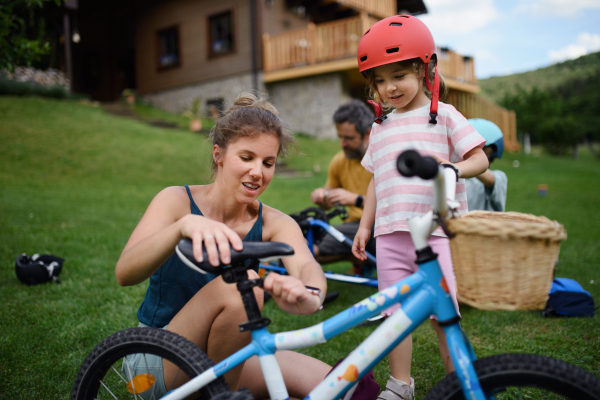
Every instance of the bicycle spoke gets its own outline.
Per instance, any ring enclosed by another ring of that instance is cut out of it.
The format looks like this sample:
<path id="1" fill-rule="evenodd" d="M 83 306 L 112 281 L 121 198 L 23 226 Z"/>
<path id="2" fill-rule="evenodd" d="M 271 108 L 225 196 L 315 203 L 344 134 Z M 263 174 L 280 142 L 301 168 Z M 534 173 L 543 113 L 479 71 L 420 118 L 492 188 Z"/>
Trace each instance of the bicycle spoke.
<path id="1" fill-rule="evenodd" d="M 104 383 L 104 381 L 103 383 L 101 379 L 100 382 L 100 384 L 111 394 L 114 399 L 118 400 L 118 399 L 112 392 Z"/>
<path id="2" fill-rule="evenodd" d="M 127 380 L 122 376 L 114 366 L 111 366 L 111 368 L 115 373 L 115 374 L 121 378 L 125 384 L 127 384 Z"/>

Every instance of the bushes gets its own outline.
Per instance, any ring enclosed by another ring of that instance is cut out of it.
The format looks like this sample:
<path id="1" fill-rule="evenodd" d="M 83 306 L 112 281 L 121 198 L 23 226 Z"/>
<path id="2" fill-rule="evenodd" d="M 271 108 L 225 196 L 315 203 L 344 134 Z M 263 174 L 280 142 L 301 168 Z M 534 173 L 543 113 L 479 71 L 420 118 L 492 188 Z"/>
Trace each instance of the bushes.
<path id="1" fill-rule="evenodd" d="M 47 87 L 37 83 L 31 82 L 21 82 L 10 79 L 4 77 L 0 77 L 0 95 L 21 96 L 37 96 L 61 99 L 78 99 L 85 98 L 85 96 L 68 92 L 63 86 L 58 85 Z"/>

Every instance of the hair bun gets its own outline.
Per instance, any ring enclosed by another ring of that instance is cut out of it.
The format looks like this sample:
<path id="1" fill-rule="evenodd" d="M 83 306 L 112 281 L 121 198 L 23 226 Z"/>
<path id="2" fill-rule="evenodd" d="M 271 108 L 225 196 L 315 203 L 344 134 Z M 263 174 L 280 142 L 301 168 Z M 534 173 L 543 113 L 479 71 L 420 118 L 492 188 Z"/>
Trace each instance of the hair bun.
<path id="1" fill-rule="evenodd" d="M 229 109 L 228 111 L 233 111 L 237 109 L 246 107 L 255 108 L 270 112 L 274 114 L 274 115 L 278 115 L 277 109 L 270 103 L 265 95 L 258 96 L 253 93 L 249 92 L 245 92 L 240 94 Z"/>

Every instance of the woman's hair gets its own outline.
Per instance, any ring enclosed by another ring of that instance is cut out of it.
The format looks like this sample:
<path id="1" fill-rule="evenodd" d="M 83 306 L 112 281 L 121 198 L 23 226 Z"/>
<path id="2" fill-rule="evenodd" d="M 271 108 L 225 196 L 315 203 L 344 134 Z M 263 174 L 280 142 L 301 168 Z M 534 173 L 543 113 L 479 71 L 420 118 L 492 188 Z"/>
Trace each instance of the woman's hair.
<path id="1" fill-rule="evenodd" d="M 382 105 L 385 109 L 389 109 L 391 106 L 387 104 L 383 104 L 378 92 L 375 80 L 374 68 L 373 68 L 366 71 L 367 84 L 369 93 L 368 94 L 374 101 Z M 425 73 L 425 63 L 419 58 L 415 58 L 398 62 L 402 67 L 412 67 L 415 73 Z M 440 100 L 443 100 L 447 94 L 448 88 L 443 77 L 438 70 L 439 88 L 439 96 Z M 435 65 L 436 61 L 432 58 L 428 64 L 428 74 L 429 82 L 433 85 L 435 74 Z M 427 97 L 431 99 L 432 95 L 431 91 L 428 89 L 424 76 L 423 81 L 423 88 Z"/>
<path id="2" fill-rule="evenodd" d="M 271 134 L 275 136 L 279 139 L 279 146 L 278 155 L 285 157 L 289 147 L 295 140 L 278 116 L 277 110 L 267 99 L 265 95 L 256 95 L 252 93 L 246 92 L 240 94 L 234 102 L 225 110 L 212 130 L 209 137 L 212 141 L 213 145 L 218 144 L 224 151 L 229 144 L 243 137 L 256 137 L 261 134 Z M 213 173 L 217 171 L 217 166 L 213 158 L 211 168 Z"/>

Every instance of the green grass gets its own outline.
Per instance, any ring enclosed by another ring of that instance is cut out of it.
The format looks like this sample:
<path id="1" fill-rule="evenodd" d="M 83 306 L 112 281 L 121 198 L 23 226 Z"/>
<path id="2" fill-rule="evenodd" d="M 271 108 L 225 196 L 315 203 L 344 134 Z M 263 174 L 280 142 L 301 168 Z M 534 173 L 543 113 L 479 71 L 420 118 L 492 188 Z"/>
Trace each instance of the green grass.
<path id="1" fill-rule="evenodd" d="M 96 344 L 112 333 L 137 324 L 136 312 L 144 295 L 146 284 L 124 288 L 118 286 L 114 277 L 114 266 L 126 241 L 153 196 L 165 186 L 210 182 L 210 146 L 205 136 L 178 130 L 161 129 L 138 122 L 108 115 L 98 108 L 70 102 L 33 98 L 0 97 L 0 280 L 2 333 L 0 337 L 0 399 L 67 399 L 79 365 Z M 583 151 L 579 160 L 530 155 L 509 155 L 492 166 L 506 171 L 509 181 L 507 209 L 547 216 L 564 224 L 569 234 L 562 247 L 557 275 L 576 279 L 600 302 L 600 212 L 597 199 L 600 195 L 600 163 Z M 545 319 L 537 312 L 492 312 L 462 307 L 463 325 L 480 357 L 509 351 L 534 353 L 560 358 L 600 376 L 600 318 Z M 296 212 L 310 205 L 309 195 L 313 188 L 324 184 L 328 161 L 338 149 L 337 141 L 320 141 L 300 136 L 299 152 L 286 160 L 286 168 L 304 172 L 313 171 L 312 176 L 300 178 L 276 177 L 261 200 L 285 212 Z M 279 311 L 272 302 L 266 304 L 264 314 L 272 320 L 271 331 L 292 330 L 316 323 L 341 311 L 374 292 L 371 288 L 331 282 L 328 290 L 341 292 L 340 298 L 313 316 L 292 316 Z M 414 333 L 413 373 L 419 398 L 444 375 L 434 331 L 428 323 Z M 16 280 L 14 260 L 21 253 L 49 253 L 66 258 L 60 283 L 27 287 Z M 324 344 L 303 351 L 332 364 L 349 352 L 375 328 L 356 328 Z M 390 372 L 386 360 L 374 369 L 377 382 L 383 387 Z M 537 184 L 548 184 L 547 197 L 537 196 Z M 337 264 L 326 268 L 345 272 L 348 264 Z M 514 159 L 521 161 L 518 168 L 512 167 Z"/>

